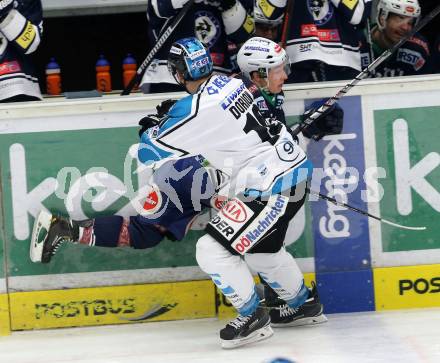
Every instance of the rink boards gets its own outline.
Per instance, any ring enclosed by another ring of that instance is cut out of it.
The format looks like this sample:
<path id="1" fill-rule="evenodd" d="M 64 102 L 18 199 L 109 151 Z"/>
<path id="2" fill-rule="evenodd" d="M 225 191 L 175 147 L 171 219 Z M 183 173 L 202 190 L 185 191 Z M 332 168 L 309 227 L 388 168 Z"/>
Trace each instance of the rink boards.
<path id="1" fill-rule="evenodd" d="M 169 97 L 163 95 L 47 102 L 0 107 L 0 321 L 0 331 L 41 328 L 86 325 L 129 323 L 156 309 L 160 312 L 140 321 L 184 319 L 212 316 L 229 317 L 232 309 L 215 292 L 214 286 L 200 270 L 195 260 L 195 243 L 202 234 L 203 221 L 180 243 L 165 241 L 151 250 L 111 249 L 87 248 L 83 246 L 63 246 L 49 265 L 33 264 L 28 257 L 29 237 L 35 215 L 43 207 L 80 219 L 113 213 L 133 215 L 132 197 L 148 177 L 138 172 L 136 123 L 144 115 L 153 112 L 156 104 Z M 344 201 L 368 212 L 404 225 L 428 227 L 425 231 L 408 231 L 389 226 L 323 201 L 310 200 L 289 227 L 286 243 L 308 280 L 315 279 L 327 313 L 440 306 L 440 238 L 437 232 L 440 207 L 440 154 L 438 121 L 440 114 L 440 77 L 412 77 L 408 80 L 366 81 L 340 102 L 346 116 L 342 135 L 329 136 L 307 146 L 307 152 L 315 168 L 312 189 L 327 195 L 334 193 Z M 285 108 L 289 123 L 294 123 L 312 101 L 333 95 L 341 84 L 321 84 L 301 88 L 287 87 Z"/>
<path id="2" fill-rule="evenodd" d="M 90 288 L 9 293 L 10 312 L 8 313 L 7 294 L 0 295 L 0 321 L 2 325 L 2 334 L 7 334 L 10 318 L 12 330 L 23 330 L 113 324 L 129 324 L 146 322 L 217 317 L 221 319 L 235 318 L 235 311 L 227 300 L 218 291 L 210 280 L 197 281 Z M 375 310 L 386 310 L 431 307 L 439 306 L 440 280 L 440 264 L 419 266 L 378 268 L 373 271 L 374 299 Z M 307 285 L 311 287 L 311 281 L 316 281 L 315 275 L 307 272 L 305 279 Z M 348 299 L 345 304 L 351 304 Z"/>

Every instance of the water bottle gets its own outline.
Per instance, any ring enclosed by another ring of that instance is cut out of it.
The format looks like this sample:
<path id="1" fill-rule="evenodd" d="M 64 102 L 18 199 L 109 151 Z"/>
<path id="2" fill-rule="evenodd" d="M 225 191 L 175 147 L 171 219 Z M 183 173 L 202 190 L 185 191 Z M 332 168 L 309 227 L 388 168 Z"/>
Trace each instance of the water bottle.
<path id="1" fill-rule="evenodd" d="M 96 65 L 96 78 L 97 90 L 103 92 L 110 92 L 112 89 L 111 83 L 110 66 L 109 62 L 105 59 L 103 55 L 100 55 L 100 57 L 97 62 Z"/>
<path id="2" fill-rule="evenodd" d="M 49 63 L 47 64 L 45 72 L 46 74 L 46 82 L 47 94 L 52 95 L 60 95 L 62 91 L 61 86 L 61 79 L 60 68 L 58 64 L 55 60 L 55 58 L 51 58 Z"/>
<path id="3" fill-rule="evenodd" d="M 123 60 L 122 64 L 123 72 L 123 85 L 124 89 L 127 87 L 133 77 L 135 76 L 137 68 L 137 64 L 135 59 L 133 58 L 131 54 L 127 54 L 127 57 Z"/>

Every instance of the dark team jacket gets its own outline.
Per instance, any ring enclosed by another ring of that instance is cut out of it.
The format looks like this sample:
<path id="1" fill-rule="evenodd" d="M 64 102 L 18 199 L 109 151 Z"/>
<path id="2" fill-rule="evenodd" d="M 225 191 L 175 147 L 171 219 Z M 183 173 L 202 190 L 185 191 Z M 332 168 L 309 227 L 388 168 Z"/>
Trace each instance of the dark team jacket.
<path id="1" fill-rule="evenodd" d="M 371 77 L 390 77 L 414 75 L 418 75 L 431 73 L 432 70 L 430 56 L 430 50 L 427 41 L 420 35 L 416 34 L 405 43 L 385 61 L 373 71 Z M 365 68 L 386 50 L 381 48 L 373 41 L 371 45 L 365 41 L 362 44 L 361 51 L 362 67 Z"/>
<path id="2" fill-rule="evenodd" d="M 291 16 L 286 48 L 291 63 L 295 63 L 313 60 L 317 60 L 333 66 L 349 67 L 361 71 L 358 27 L 363 27 L 371 11 L 371 2 L 367 0 L 304 0 L 295 2 Z M 275 19 L 281 15 L 284 7 L 277 7 L 267 0 L 263 11 L 267 17 Z"/>
<path id="3" fill-rule="evenodd" d="M 238 51 L 238 45 L 246 41 L 254 31 L 254 24 L 253 19 L 249 14 L 248 4 L 242 5 L 238 0 L 239 6 L 231 10 L 228 17 L 216 7 L 196 2 L 188 11 L 180 23 L 156 55 L 154 60 L 148 68 L 141 83 L 175 83 L 167 68 L 167 60 L 169 49 L 174 41 L 187 37 L 195 36 L 209 48 L 214 65 L 214 71 L 228 74 L 236 70 L 236 65 L 234 61 L 234 57 Z M 174 8 L 172 0 L 151 0 L 148 4 L 147 11 L 149 40 L 152 47 L 160 36 L 162 30 L 167 28 L 182 8 Z"/>
<path id="4" fill-rule="evenodd" d="M 41 94 L 36 74 L 30 58 L 28 55 L 34 52 L 40 44 L 43 28 L 42 4 L 40 0 L 18 0 L 14 2 L 14 7 L 4 19 L 0 23 L 0 100 L 19 95 L 26 95 L 35 97 L 41 99 Z"/>

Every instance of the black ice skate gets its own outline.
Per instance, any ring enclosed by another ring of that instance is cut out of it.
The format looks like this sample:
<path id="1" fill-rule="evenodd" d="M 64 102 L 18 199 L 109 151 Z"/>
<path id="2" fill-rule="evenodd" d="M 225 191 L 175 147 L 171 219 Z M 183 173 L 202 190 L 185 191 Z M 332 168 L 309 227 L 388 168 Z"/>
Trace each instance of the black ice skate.
<path id="1" fill-rule="evenodd" d="M 235 319 L 227 324 L 220 332 L 221 346 L 226 349 L 235 348 L 247 344 L 269 338 L 269 337 L 273 335 L 273 331 L 270 326 L 270 318 L 267 309 L 263 307 L 259 307 L 253 314 L 246 316 L 239 316 Z"/>
<path id="2" fill-rule="evenodd" d="M 289 307 L 285 301 L 279 298 L 275 292 L 265 283 L 265 296 L 266 304 L 270 310 L 271 326 L 276 328 L 306 325 L 312 325 L 326 322 L 327 318 L 323 313 L 323 306 L 320 302 L 315 283 L 312 282 L 312 289 L 309 293 L 309 297 L 303 305 L 296 309 Z"/>
<path id="3" fill-rule="evenodd" d="M 77 241 L 79 236 L 79 225 L 67 218 L 53 215 L 43 210 L 42 210 L 35 220 L 32 235 L 30 250 L 30 257 L 33 262 L 49 263 L 51 259 L 55 254 L 62 243 L 67 241 L 70 242 Z"/>

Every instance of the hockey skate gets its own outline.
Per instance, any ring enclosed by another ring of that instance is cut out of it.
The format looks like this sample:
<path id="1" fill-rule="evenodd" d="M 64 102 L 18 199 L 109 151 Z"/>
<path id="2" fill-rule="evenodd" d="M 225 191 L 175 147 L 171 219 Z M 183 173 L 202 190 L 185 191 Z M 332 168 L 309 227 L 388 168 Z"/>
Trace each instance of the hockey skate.
<path id="1" fill-rule="evenodd" d="M 270 311 L 271 326 L 276 328 L 318 324 L 326 322 L 327 318 L 323 313 L 323 306 L 320 302 L 315 283 L 312 281 L 312 288 L 309 293 L 309 297 L 304 304 L 297 308 L 290 308 L 285 301 L 279 298 L 275 292 L 268 285 L 264 283 L 265 287 L 265 296 L 266 304 Z"/>
<path id="2" fill-rule="evenodd" d="M 79 226 L 68 218 L 53 215 L 43 210 L 42 210 L 35 220 L 33 228 L 30 249 L 30 257 L 33 262 L 49 263 L 51 259 L 55 254 L 62 243 L 67 241 L 72 242 L 78 240 L 79 232 Z"/>
<path id="3" fill-rule="evenodd" d="M 227 324 L 220 332 L 221 346 L 226 349 L 236 348 L 236 347 L 266 339 L 273 335 L 273 331 L 270 325 L 270 318 L 267 309 L 263 307 L 259 307 L 253 314 L 245 316 L 240 315 L 235 319 Z"/>

